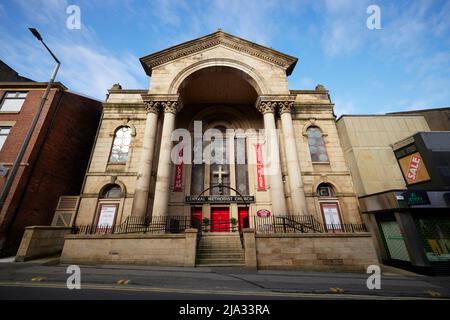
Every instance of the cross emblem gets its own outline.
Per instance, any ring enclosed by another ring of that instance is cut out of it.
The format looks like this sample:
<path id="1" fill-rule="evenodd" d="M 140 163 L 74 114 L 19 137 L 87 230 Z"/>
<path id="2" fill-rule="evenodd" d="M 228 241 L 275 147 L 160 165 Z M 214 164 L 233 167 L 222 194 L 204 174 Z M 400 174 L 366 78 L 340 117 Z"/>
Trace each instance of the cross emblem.
<path id="1" fill-rule="evenodd" d="M 228 175 L 228 172 L 224 171 L 223 172 L 223 168 L 221 164 L 218 168 L 218 170 L 213 172 L 213 175 L 218 176 L 218 184 L 221 185 L 222 185 L 222 178 L 224 175 Z"/>

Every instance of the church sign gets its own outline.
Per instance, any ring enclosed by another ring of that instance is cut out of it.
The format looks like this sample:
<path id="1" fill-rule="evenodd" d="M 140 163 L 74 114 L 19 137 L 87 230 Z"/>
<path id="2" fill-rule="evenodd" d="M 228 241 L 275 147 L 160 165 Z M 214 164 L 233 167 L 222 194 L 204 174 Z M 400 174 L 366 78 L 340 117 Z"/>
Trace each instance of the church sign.
<path id="1" fill-rule="evenodd" d="M 255 202 L 255 200 L 254 196 L 248 196 L 239 197 L 241 196 L 220 195 L 207 195 L 203 196 L 186 196 L 185 198 L 185 202 L 188 203 L 244 203 L 244 199 L 246 204 L 247 203 Z"/>

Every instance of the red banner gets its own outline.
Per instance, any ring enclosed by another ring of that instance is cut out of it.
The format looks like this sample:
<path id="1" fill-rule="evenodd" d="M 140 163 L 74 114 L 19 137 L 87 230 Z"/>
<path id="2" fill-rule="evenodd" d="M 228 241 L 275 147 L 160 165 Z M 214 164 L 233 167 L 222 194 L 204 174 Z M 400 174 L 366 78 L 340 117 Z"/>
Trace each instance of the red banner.
<path id="1" fill-rule="evenodd" d="M 265 190 L 266 188 L 265 184 L 265 180 L 263 164 L 262 145 L 260 144 L 256 144 L 256 151 L 257 171 L 257 177 L 258 185 L 257 189 L 260 190 Z"/>
<path id="2" fill-rule="evenodd" d="M 183 167 L 184 163 L 183 162 L 183 150 L 182 148 L 179 152 L 177 164 L 175 170 L 175 178 L 173 191 L 176 192 L 181 192 L 182 190 L 182 185 Z"/>

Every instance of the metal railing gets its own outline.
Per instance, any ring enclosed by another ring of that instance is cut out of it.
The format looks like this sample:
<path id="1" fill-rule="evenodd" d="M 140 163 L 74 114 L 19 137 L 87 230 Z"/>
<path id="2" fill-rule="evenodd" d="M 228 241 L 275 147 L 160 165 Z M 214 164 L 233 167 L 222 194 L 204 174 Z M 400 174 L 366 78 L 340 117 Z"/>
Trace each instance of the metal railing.
<path id="1" fill-rule="evenodd" d="M 366 232 L 367 230 L 365 224 L 325 224 L 321 223 L 311 215 L 305 216 L 277 216 L 263 217 L 253 216 L 253 226 L 256 233 L 345 233 Z"/>
<path id="2" fill-rule="evenodd" d="M 129 216 L 122 223 L 113 225 L 102 225 L 94 224 L 90 225 L 74 226 L 72 228 L 72 234 L 117 234 L 140 233 L 183 233 L 187 228 L 191 228 L 191 221 L 190 217 L 182 216 L 172 216 L 168 217 L 162 216 L 156 216 L 151 218 L 145 217 L 135 217 Z"/>

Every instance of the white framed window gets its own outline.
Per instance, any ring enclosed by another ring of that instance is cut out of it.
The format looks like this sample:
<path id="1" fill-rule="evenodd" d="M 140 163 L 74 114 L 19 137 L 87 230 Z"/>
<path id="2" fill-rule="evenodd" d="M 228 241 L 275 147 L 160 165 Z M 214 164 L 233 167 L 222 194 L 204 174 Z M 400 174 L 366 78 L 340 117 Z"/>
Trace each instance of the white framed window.
<path id="1" fill-rule="evenodd" d="M 20 112 L 21 108 L 25 101 L 27 94 L 27 92 L 7 92 L 4 97 L 1 103 L 0 107 L 0 111 L 3 112 Z"/>
<path id="2" fill-rule="evenodd" d="M 0 150 L 2 149 L 5 142 L 11 130 L 11 127 L 0 127 Z"/>

